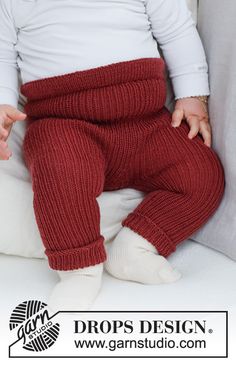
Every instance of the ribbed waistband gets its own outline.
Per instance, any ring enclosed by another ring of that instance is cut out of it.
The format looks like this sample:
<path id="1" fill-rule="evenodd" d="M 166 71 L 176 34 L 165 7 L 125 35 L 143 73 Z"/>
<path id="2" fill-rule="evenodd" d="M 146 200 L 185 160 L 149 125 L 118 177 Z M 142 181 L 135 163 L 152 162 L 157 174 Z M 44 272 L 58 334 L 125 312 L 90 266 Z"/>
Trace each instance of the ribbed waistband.
<path id="1" fill-rule="evenodd" d="M 164 70 L 165 72 L 165 64 L 162 58 L 142 58 L 138 59 L 123 61 L 85 70 L 34 80 L 21 85 L 20 91 L 27 99 L 25 106 L 25 110 L 29 118 L 36 119 L 50 117 L 87 119 L 93 121 L 111 121 L 128 117 L 134 117 L 138 115 L 150 113 L 161 108 L 164 105 L 166 96 Z"/>

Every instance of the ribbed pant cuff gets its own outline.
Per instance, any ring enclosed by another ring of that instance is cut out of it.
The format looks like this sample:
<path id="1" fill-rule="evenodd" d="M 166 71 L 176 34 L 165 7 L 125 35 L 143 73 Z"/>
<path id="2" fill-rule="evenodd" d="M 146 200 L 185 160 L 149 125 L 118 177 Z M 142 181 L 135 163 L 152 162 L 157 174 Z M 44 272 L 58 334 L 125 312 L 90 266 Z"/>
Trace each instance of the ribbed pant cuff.
<path id="1" fill-rule="evenodd" d="M 130 213 L 122 222 L 122 226 L 128 227 L 140 235 L 154 245 L 158 251 L 159 254 L 166 257 L 176 250 L 176 247 L 165 232 L 148 218 L 137 213 Z"/>
<path id="2" fill-rule="evenodd" d="M 55 270 L 72 270 L 86 267 L 95 265 L 105 261 L 107 257 L 106 258 L 106 253 L 104 245 L 104 238 L 102 235 L 98 240 L 84 247 L 73 248 L 69 249 L 62 250 L 52 251 L 46 249 L 45 252 L 48 258 L 48 262 L 50 267 Z"/>

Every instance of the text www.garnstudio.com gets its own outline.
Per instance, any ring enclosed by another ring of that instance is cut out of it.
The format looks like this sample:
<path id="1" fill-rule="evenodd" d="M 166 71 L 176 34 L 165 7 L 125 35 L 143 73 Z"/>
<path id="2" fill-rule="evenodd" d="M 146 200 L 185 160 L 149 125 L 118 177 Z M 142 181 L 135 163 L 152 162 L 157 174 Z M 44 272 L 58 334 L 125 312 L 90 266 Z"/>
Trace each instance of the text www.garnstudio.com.
<path id="1" fill-rule="evenodd" d="M 161 337 L 160 339 L 154 340 L 146 338 L 138 340 L 124 340 L 120 339 L 114 340 L 75 340 L 74 342 L 76 348 L 81 349 L 85 348 L 90 349 L 107 349 L 110 351 L 114 351 L 118 349 L 139 349 L 143 348 L 150 349 L 157 349 L 164 348 L 168 349 L 179 348 L 192 348 L 201 349 L 206 348 L 206 340 L 182 340 L 178 341 L 170 340 L 165 337 Z"/>

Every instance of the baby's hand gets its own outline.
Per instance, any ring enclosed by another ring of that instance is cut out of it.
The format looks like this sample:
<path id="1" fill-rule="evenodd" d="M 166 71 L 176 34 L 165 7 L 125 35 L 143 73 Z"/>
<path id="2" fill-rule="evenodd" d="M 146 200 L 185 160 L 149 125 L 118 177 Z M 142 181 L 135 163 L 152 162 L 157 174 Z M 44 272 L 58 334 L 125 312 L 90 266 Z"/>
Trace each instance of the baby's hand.
<path id="1" fill-rule="evenodd" d="M 12 153 L 8 147 L 8 145 L 6 141 L 10 133 L 12 126 L 15 121 L 21 121 L 25 119 L 26 118 L 26 114 L 22 112 L 10 105 L 6 104 L 1 104 L 0 107 L 0 160 L 8 160 L 12 154 Z"/>
<path id="2" fill-rule="evenodd" d="M 192 97 L 185 98 L 176 100 L 175 109 L 172 115 L 172 127 L 178 127 L 181 123 L 184 118 L 190 126 L 190 131 L 188 136 L 190 139 L 194 138 L 199 132 L 203 137 L 204 143 L 209 147 L 211 147 L 211 127 L 209 121 L 209 117 L 207 108 L 206 104 L 202 101 L 196 98 Z"/>

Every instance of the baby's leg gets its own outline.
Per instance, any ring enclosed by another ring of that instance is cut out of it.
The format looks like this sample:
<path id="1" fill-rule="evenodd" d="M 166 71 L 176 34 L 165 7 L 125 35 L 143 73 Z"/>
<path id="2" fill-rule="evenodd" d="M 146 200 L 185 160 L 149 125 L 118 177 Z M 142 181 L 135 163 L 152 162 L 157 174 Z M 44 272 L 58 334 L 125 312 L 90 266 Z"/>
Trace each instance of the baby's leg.
<path id="1" fill-rule="evenodd" d="M 100 217 L 99 208 L 96 198 L 103 191 L 104 173 L 104 162 L 98 146 L 92 140 L 80 121 L 70 120 L 39 120 L 30 125 L 26 133 L 23 145 L 24 156 L 32 178 L 33 196 L 33 205 L 38 228 L 43 242 L 50 267 L 58 272 L 60 281 L 54 289 L 47 304 L 54 310 L 85 310 L 92 304 L 100 288 L 103 266 L 106 256 L 103 237 L 100 233 Z"/>
<path id="2" fill-rule="evenodd" d="M 151 284 L 176 281 L 181 275 L 172 269 L 166 258 L 175 251 L 178 244 L 186 239 L 206 222 L 219 205 L 224 191 L 224 172 L 219 159 L 213 149 L 206 147 L 199 135 L 192 140 L 187 137 L 189 130 L 188 126 L 184 121 L 180 127 L 174 128 L 166 121 L 166 125 L 160 126 L 159 132 L 148 141 L 143 153 L 142 160 L 146 167 L 143 177 L 137 180 L 133 187 L 142 190 L 149 190 L 149 193 L 133 212 L 122 222 L 123 227 L 111 245 L 108 252 L 108 259 L 105 265 L 106 270 L 117 278 Z"/>

